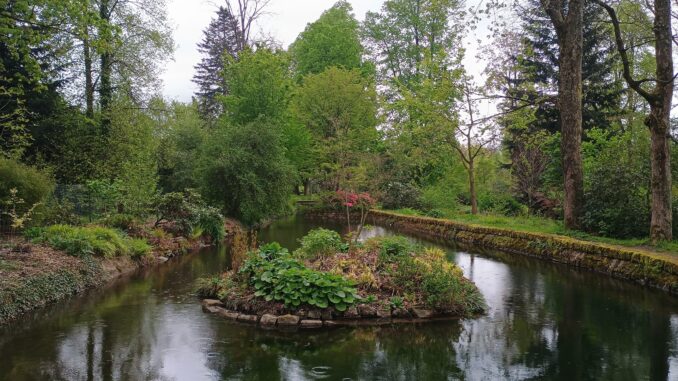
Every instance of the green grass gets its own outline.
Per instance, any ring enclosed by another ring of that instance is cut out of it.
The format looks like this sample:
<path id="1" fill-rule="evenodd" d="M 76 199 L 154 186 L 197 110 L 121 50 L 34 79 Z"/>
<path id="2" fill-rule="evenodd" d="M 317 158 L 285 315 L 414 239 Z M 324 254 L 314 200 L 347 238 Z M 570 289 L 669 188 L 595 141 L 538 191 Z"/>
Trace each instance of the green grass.
<path id="1" fill-rule="evenodd" d="M 643 238 L 621 239 L 597 236 L 583 232 L 570 230 L 564 227 L 561 221 L 535 216 L 523 216 L 509 217 L 501 215 L 489 214 L 483 214 L 473 215 L 469 213 L 464 213 L 457 210 L 439 210 L 442 214 L 442 218 L 457 222 L 492 227 L 508 229 L 517 231 L 541 233 L 559 235 L 579 239 L 585 241 L 596 242 L 629 247 L 639 247 L 656 251 L 678 253 L 678 241 L 662 242 L 656 245 L 652 245 L 649 238 Z M 403 209 L 393 210 L 393 212 L 406 215 L 422 216 L 426 216 L 425 213 L 412 209 Z"/>

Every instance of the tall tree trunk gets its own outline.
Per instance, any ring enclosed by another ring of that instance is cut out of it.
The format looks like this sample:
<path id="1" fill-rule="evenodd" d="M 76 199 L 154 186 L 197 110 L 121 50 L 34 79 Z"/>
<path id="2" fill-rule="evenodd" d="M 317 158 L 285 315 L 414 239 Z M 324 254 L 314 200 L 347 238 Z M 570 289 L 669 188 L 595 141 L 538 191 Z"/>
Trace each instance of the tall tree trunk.
<path id="1" fill-rule="evenodd" d="M 468 165 L 469 187 L 470 194 L 471 212 L 473 215 L 478 214 L 478 208 L 476 190 L 474 161 L 472 157 Z"/>
<path id="2" fill-rule="evenodd" d="M 583 43 L 583 0 L 570 0 L 565 7 L 562 1 L 554 0 L 541 0 L 554 25 L 558 36 L 559 54 L 559 79 L 558 100 L 561 128 L 561 150 L 563 165 L 564 189 L 564 220 L 566 227 L 577 230 L 580 226 L 580 218 L 584 210 L 583 167 L 581 153 L 582 127 L 582 65 Z M 562 14 L 567 8 L 567 15 Z"/>
<path id="3" fill-rule="evenodd" d="M 100 55 L 100 85 L 99 89 L 100 97 L 100 105 L 102 116 L 102 129 L 104 133 L 108 133 L 110 129 L 110 108 L 112 97 L 112 84 L 111 80 L 112 72 L 112 59 L 110 51 L 110 46 L 106 46 Z M 113 43 L 109 24 L 110 18 L 109 0 L 101 0 L 100 5 L 100 16 L 104 23 L 102 37 L 107 45 Z"/>
<path id="4" fill-rule="evenodd" d="M 93 81 L 92 62 L 91 49 L 89 41 L 89 34 L 87 30 L 86 31 L 83 40 L 84 61 L 85 71 L 85 85 L 86 107 L 86 116 L 90 119 L 94 117 L 94 86 Z"/>
<path id="5" fill-rule="evenodd" d="M 582 31 L 581 23 L 576 26 L 572 26 L 567 32 L 561 43 L 560 60 L 559 103 L 562 135 L 561 146 L 563 165 L 565 199 L 564 206 L 564 219 L 566 227 L 576 229 L 580 227 L 580 220 L 583 210 L 584 197 L 583 186 L 583 167 L 581 154 L 582 128 Z"/>
<path id="6" fill-rule="evenodd" d="M 652 108 L 650 115 L 645 121 L 651 133 L 651 192 L 652 196 L 651 207 L 651 227 L 650 231 L 652 240 L 655 242 L 662 240 L 672 240 L 672 183 L 670 157 L 670 143 L 668 135 L 670 104 L 666 107 Z M 670 102 L 671 98 L 667 98 Z"/>
<path id="7" fill-rule="evenodd" d="M 671 0 L 655 0 L 655 18 L 654 23 L 657 84 L 655 88 L 656 100 L 650 102 L 651 111 L 645 122 L 651 133 L 651 168 L 652 172 L 651 181 L 652 194 L 651 219 L 651 237 L 653 241 L 666 240 L 672 240 L 672 200 L 671 187 L 672 187 L 669 138 L 671 106 L 674 88 L 673 78 L 674 74 L 672 52 Z"/>

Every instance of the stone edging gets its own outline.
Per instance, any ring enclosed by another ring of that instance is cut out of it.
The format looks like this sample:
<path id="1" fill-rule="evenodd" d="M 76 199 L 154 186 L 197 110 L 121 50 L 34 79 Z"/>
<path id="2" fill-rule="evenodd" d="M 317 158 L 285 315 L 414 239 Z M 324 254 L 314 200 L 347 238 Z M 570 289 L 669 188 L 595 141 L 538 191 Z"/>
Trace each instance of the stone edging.
<path id="1" fill-rule="evenodd" d="M 461 223 L 448 220 L 425 217 L 403 215 L 379 210 L 372 210 L 368 218 L 369 223 L 390 227 L 398 231 L 435 239 L 493 249 L 513 254 L 519 254 L 568 265 L 597 272 L 621 279 L 629 280 L 674 294 L 678 294 L 678 254 L 653 252 L 613 245 L 579 240 L 572 238 L 542 233 L 525 232 Z M 345 215 L 334 212 L 315 212 L 307 213 L 311 216 L 320 216 L 324 218 L 345 219 Z"/>
<path id="2" fill-rule="evenodd" d="M 212 299 L 203 299 L 202 304 L 203 312 L 216 314 L 230 320 L 256 325 L 262 328 L 277 329 L 315 329 L 325 327 L 381 325 L 407 323 L 419 323 L 435 321 L 459 319 L 458 316 L 442 315 L 430 310 L 422 308 L 413 308 L 407 309 L 399 308 L 393 309 L 389 308 L 379 309 L 369 305 L 350 306 L 344 313 L 338 314 L 330 309 L 305 311 L 301 310 L 283 315 L 245 313 L 227 309 L 222 301 Z"/>

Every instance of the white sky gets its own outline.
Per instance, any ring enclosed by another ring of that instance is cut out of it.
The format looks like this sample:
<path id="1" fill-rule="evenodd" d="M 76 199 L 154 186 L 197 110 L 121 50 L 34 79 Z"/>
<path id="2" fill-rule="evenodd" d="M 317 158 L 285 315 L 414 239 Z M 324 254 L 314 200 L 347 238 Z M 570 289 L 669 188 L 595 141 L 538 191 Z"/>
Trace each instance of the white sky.
<path id="1" fill-rule="evenodd" d="M 215 15 L 215 11 L 222 0 L 168 0 L 168 9 L 170 20 L 175 27 L 174 38 L 177 48 L 173 60 L 168 63 L 162 77 L 164 86 L 163 95 L 168 98 L 186 102 L 190 101 L 196 87 L 191 80 L 194 73 L 194 67 L 199 61 L 201 57 L 196 46 L 202 39 L 202 32 Z M 337 0 L 272 0 L 269 9 L 271 14 L 261 21 L 256 29 L 270 35 L 280 42 L 285 47 L 292 43 L 307 24 L 318 19 L 322 12 L 332 6 Z M 470 35 L 467 39 L 467 51 L 464 63 L 468 72 L 478 77 L 485 65 L 476 61 L 475 37 Z M 357 18 L 362 21 L 367 11 L 376 11 L 380 9 L 384 0 L 350 0 Z M 475 34 L 484 38 L 484 29 L 481 25 Z M 477 3 L 482 0 L 467 0 L 467 6 Z"/>

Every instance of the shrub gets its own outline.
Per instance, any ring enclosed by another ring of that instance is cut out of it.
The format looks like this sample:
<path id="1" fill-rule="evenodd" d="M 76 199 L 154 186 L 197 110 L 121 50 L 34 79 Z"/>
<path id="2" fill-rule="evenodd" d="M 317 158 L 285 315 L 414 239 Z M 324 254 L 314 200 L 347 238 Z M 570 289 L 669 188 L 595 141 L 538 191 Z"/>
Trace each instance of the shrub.
<path id="1" fill-rule="evenodd" d="M 188 189 L 183 192 L 175 192 L 159 195 L 155 201 L 154 206 L 156 217 L 155 227 L 167 222 L 173 222 L 177 224 L 182 235 L 189 236 L 198 236 L 205 234 L 215 241 L 222 241 L 225 235 L 223 218 L 222 214 L 215 208 L 206 205 L 199 194 L 192 190 Z"/>
<path id="2" fill-rule="evenodd" d="M 220 212 L 215 208 L 207 206 L 197 208 L 197 221 L 196 225 L 202 230 L 203 234 L 209 237 L 215 242 L 219 242 L 223 240 L 225 235 L 224 226 L 224 218 Z"/>
<path id="3" fill-rule="evenodd" d="M 137 222 L 136 218 L 132 215 L 128 214 L 114 214 L 101 220 L 101 223 L 106 226 L 118 229 L 125 231 L 129 230 L 135 226 Z"/>
<path id="4" fill-rule="evenodd" d="M 45 172 L 10 159 L 0 158 L 0 229 L 4 226 L 9 225 L 6 214 L 11 195 L 11 190 L 16 188 L 16 196 L 24 201 L 20 204 L 16 205 L 16 214 L 21 215 L 27 212 L 37 204 L 44 203 L 48 198 L 54 189 L 54 182 L 50 175 Z"/>
<path id="5" fill-rule="evenodd" d="M 445 214 L 441 211 L 437 209 L 430 209 L 432 210 L 427 210 L 425 213 L 426 216 L 434 218 L 444 218 Z"/>
<path id="6" fill-rule="evenodd" d="M 129 255 L 136 258 L 146 255 L 150 252 L 150 247 L 143 240 L 135 239 L 131 239 L 112 229 L 97 226 L 81 227 L 76 227 L 65 225 L 54 225 L 44 229 L 34 230 L 30 232 L 35 242 L 45 243 L 59 250 L 62 250 L 71 255 L 81 257 L 85 257 L 93 255 L 107 258 L 111 258 L 117 256 Z"/>
<path id="7" fill-rule="evenodd" d="M 411 253 L 415 252 L 418 246 L 407 238 L 402 236 L 386 236 L 372 239 L 367 243 L 369 248 L 379 247 L 379 262 L 383 264 L 395 262 L 400 258 L 404 257 Z"/>
<path id="8" fill-rule="evenodd" d="M 527 206 L 523 205 L 513 197 L 505 194 L 487 193 L 481 193 L 478 198 L 478 206 L 481 211 L 489 211 L 502 214 L 508 216 L 518 216 L 527 214 L 528 210 Z"/>
<path id="9" fill-rule="evenodd" d="M 410 208 L 419 209 L 422 207 L 421 198 L 422 191 L 414 185 L 408 183 L 394 182 L 389 182 L 382 189 L 383 195 L 381 199 L 382 207 L 388 209 Z"/>
<path id="10" fill-rule="evenodd" d="M 398 298 L 391 298 L 390 303 L 394 305 L 403 303 L 401 296 L 413 302 L 422 303 L 431 308 L 442 310 L 458 310 L 472 313 L 482 311 L 484 307 L 484 302 L 481 294 L 472 283 L 463 278 L 463 274 L 460 268 L 448 260 L 442 250 L 434 248 L 425 248 L 412 243 L 406 237 L 377 237 L 367 242 L 369 250 L 379 249 L 379 265 L 392 277 L 392 284 L 399 292 Z"/>
<path id="11" fill-rule="evenodd" d="M 217 298 L 222 284 L 222 279 L 218 276 L 214 276 L 207 278 L 200 278 L 196 280 L 194 288 L 195 292 L 199 298 Z"/>
<path id="12" fill-rule="evenodd" d="M 75 210 L 75 206 L 70 200 L 59 200 L 55 197 L 51 197 L 47 202 L 41 213 L 34 220 L 34 226 L 41 226 L 57 224 L 80 225 L 81 220 Z"/>
<path id="13" fill-rule="evenodd" d="M 250 226 L 259 223 L 261 220 L 288 212 L 290 191 L 296 182 L 294 171 L 286 157 L 280 128 L 273 122 L 261 118 L 249 123 L 238 125 L 223 125 L 212 131 L 208 140 L 202 150 L 198 161 L 203 195 L 214 205 L 219 205 L 224 213 Z"/>
<path id="14" fill-rule="evenodd" d="M 616 135 L 603 131 L 595 130 L 588 133 L 592 142 L 587 142 L 584 147 L 587 153 L 585 163 L 585 190 L 586 208 L 582 221 L 584 227 L 589 231 L 602 235 L 623 238 L 648 236 L 651 215 L 650 208 L 650 177 L 649 142 L 648 133 L 645 128 L 637 127 Z"/>
<path id="15" fill-rule="evenodd" d="M 261 248 L 258 252 L 252 253 L 241 268 L 240 273 L 246 275 L 249 283 L 255 290 L 255 296 L 262 297 L 269 302 L 273 300 L 283 302 L 287 308 L 296 308 L 305 304 L 320 308 L 325 308 L 332 306 L 339 311 L 344 311 L 351 305 L 358 302 L 360 298 L 353 283 L 338 275 L 308 269 L 300 262 L 291 257 L 287 251 L 278 245 L 268 245 Z"/>
<path id="16" fill-rule="evenodd" d="M 122 197 L 119 188 L 120 184 L 117 182 L 111 182 L 107 180 L 91 180 L 86 182 L 86 195 L 92 215 L 95 217 L 106 216 L 114 212 L 118 209 L 118 205 Z"/>
<path id="17" fill-rule="evenodd" d="M 315 258 L 328 256 L 340 251 L 346 251 L 348 247 L 342 240 L 340 235 L 335 231 L 322 228 L 312 230 L 305 236 L 299 240 L 301 247 L 295 251 L 295 256 L 302 258 Z"/>
<path id="18" fill-rule="evenodd" d="M 143 257 L 148 256 L 151 252 L 152 247 L 143 239 L 130 239 L 127 241 L 127 245 L 129 253 L 132 258 L 139 259 Z"/>

